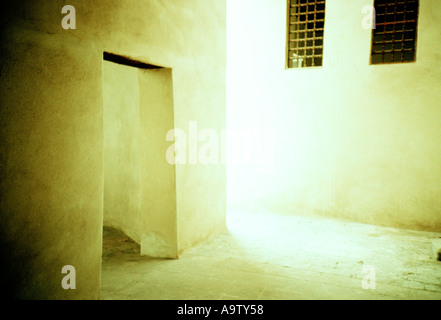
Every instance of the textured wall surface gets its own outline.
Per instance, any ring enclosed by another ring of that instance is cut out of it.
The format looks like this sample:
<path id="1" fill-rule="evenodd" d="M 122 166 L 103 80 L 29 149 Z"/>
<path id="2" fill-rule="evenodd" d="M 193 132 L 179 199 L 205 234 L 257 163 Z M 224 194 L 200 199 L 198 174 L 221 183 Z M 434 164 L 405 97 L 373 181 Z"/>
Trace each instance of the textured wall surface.
<path id="1" fill-rule="evenodd" d="M 140 145 L 141 167 L 141 201 L 140 224 L 145 227 L 141 234 L 141 254 L 155 257 L 168 258 L 178 258 L 178 246 L 176 196 L 176 186 L 175 167 L 167 162 L 164 158 L 169 144 L 164 137 L 173 125 L 173 98 L 172 71 L 168 69 L 158 69 L 156 70 L 144 70 L 139 72 L 140 96 L 140 114 L 141 130 Z"/>
<path id="2" fill-rule="evenodd" d="M 252 166 L 230 166 L 228 176 L 228 203 L 233 207 L 257 208 L 288 213 L 317 214 L 388 226 L 439 231 L 441 227 L 441 135 L 441 90 L 441 43 L 437 40 L 440 36 L 440 8 L 434 1 L 421 0 L 416 62 L 404 64 L 369 65 L 371 32 L 362 28 L 363 7 L 374 3 L 369 0 L 327 0 L 326 13 L 323 67 L 285 70 L 286 28 L 286 1 L 244 0 L 227 2 L 228 66 L 228 129 L 248 128 L 274 131 L 274 163 L 273 172 L 262 174 Z M 258 20 L 258 25 L 251 23 Z"/>
<path id="3" fill-rule="evenodd" d="M 132 57 L 144 62 L 173 68 L 174 114 L 175 125 L 184 128 L 193 119 L 218 131 L 225 127 L 225 1 L 188 0 L 69 1 L 76 9 L 76 30 L 65 30 L 61 27 L 62 15 L 61 10 L 67 1 L 55 0 L 31 1 L 21 0 L 1 2 L 1 120 L 0 124 L 1 150 L 1 233 L 3 242 L 2 261 L 2 278 L 8 279 L 16 297 L 36 299 L 95 299 L 99 297 L 103 210 L 104 175 L 103 154 L 103 50 Z M 176 167 L 177 212 L 174 221 L 180 220 L 180 226 L 175 226 L 176 250 L 182 251 L 225 227 L 225 166 L 208 167 L 196 165 Z M 76 266 L 76 290 L 62 290 L 61 285 L 63 265 Z M 135 178 L 130 184 L 138 183 Z"/>
<path id="4" fill-rule="evenodd" d="M 141 166 L 140 149 L 140 94 L 138 76 L 138 69 L 110 62 L 103 61 L 103 73 L 104 151 L 103 163 L 104 167 L 104 204 L 103 225 L 117 228 L 139 243 L 141 230 L 139 222 L 141 195 L 141 179 L 140 170 Z"/>

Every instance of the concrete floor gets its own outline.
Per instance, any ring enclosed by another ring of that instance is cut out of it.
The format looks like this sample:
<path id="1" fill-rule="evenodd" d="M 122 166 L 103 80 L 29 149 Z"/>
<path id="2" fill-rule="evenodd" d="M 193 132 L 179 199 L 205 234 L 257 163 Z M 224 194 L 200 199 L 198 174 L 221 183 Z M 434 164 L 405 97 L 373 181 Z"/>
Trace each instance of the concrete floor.
<path id="1" fill-rule="evenodd" d="M 179 260 L 162 260 L 139 256 L 139 246 L 121 233 L 113 229 L 104 228 L 101 300 L 110 300 L 276 300 L 331 299 L 404 299 L 409 300 L 426 299 L 441 300 L 441 263 L 433 257 L 431 244 L 433 240 L 441 238 L 441 233 L 422 232 L 389 228 L 317 218 L 278 215 L 265 213 L 230 212 L 228 226 L 229 232 L 219 235 L 188 251 Z M 375 289 L 364 289 L 362 283 L 367 275 L 367 270 L 375 270 Z"/>

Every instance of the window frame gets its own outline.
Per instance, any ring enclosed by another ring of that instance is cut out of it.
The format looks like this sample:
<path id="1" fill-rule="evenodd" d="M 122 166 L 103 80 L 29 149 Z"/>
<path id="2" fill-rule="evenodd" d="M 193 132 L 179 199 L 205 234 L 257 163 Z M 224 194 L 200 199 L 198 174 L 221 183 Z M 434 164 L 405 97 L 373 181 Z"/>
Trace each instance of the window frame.
<path id="1" fill-rule="evenodd" d="M 413 45 L 414 58 L 413 60 L 405 61 L 402 56 L 401 61 L 384 61 L 384 50 L 381 54 L 383 55 L 383 62 L 379 62 L 375 63 L 373 61 L 374 51 L 374 47 L 376 44 L 373 37 L 377 36 L 376 31 L 378 17 L 377 16 L 377 0 L 373 0 L 373 5 L 375 17 L 374 21 L 375 25 L 375 28 L 372 28 L 371 33 L 370 47 L 369 58 L 369 65 L 373 66 L 382 65 L 389 65 L 415 63 L 417 62 L 418 35 L 419 28 L 418 27 L 419 22 L 420 6 L 420 1 L 416 0 L 416 7 L 415 28 L 415 32 L 413 40 Z M 409 1 L 407 0 L 397 0 L 397 3 Z M 390 34 L 394 35 L 399 32 L 394 31 Z M 408 20 L 403 19 L 403 26 Z M 402 32 L 404 37 L 405 30 L 404 27 Z M 403 38 L 402 42 L 403 46 L 405 42 Z M 406 51 L 403 49 L 402 54 Z M 395 19 L 393 24 L 396 24 Z M 407 11 L 403 11 L 404 14 Z M 392 53 L 394 52 L 392 49 Z M 394 41 L 391 42 L 394 43 Z"/>
<path id="2" fill-rule="evenodd" d="M 323 51 L 320 56 L 321 60 L 321 65 L 314 65 L 298 67 L 290 67 L 290 51 L 292 51 L 290 48 L 290 39 L 291 31 L 290 33 L 291 19 L 292 15 L 291 14 L 291 0 L 286 0 L 286 28 L 285 51 L 285 70 L 297 69 L 301 69 L 320 68 L 324 67 L 324 56 L 325 52 L 324 43 L 326 24 L 326 0 L 315 0 L 318 1 L 322 1 L 324 6 L 323 13 L 324 14 L 323 21 L 323 31 L 322 29 L 323 35 L 319 40 L 322 40 L 322 44 L 319 46 L 314 45 L 310 47 L 304 45 L 304 50 L 311 49 L 311 47 L 314 51 L 317 47 Z M 310 32 L 316 32 L 315 25 L 314 25 L 314 29 L 310 29 L 309 33 Z M 312 39 L 314 41 L 316 40 L 315 35 Z M 314 52 L 313 51 L 312 59 L 314 59 Z M 314 24 L 316 24 L 316 19 L 314 19 Z M 305 32 L 308 32 L 307 29 L 305 29 Z M 310 38 L 305 37 L 305 40 Z"/>

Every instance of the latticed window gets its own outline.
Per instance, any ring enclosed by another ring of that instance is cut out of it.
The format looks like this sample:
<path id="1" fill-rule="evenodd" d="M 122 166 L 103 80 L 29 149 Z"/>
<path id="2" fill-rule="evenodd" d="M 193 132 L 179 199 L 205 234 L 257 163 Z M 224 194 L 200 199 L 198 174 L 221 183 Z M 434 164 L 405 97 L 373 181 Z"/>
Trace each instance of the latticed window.
<path id="1" fill-rule="evenodd" d="M 373 30 L 372 39 L 371 64 L 395 63 L 412 62 L 416 60 L 416 46 L 418 19 L 419 0 L 375 0 L 374 6 L 376 14 L 375 27 Z"/>
<path id="2" fill-rule="evenodd" d="M 288 0 L 288 34 L 287 57 L 287 64 L 288 68 L 294 68 L 322 66 L 323 62 L 323 47 L 324 35 L 325 13 L 325 0 Z"/>

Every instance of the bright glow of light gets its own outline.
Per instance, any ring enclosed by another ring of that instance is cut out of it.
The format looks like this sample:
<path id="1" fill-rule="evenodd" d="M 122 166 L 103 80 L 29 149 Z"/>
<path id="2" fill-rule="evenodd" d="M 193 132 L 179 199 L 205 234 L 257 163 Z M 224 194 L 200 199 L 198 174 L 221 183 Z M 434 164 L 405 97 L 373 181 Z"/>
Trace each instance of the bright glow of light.
<path id="1" fill-rule="evenodd" d="M 255 161 L 251 164 L 227 165 L 227 198 L 229 205 L 244 205 L 253 206 L 262 201 L 273 208 L 274 195 L 283 202 L 289 207 L 300 200 L 305 206 L 324 207 L 323 202 L 329 202 L 331 190 L 329 190 L 330 176 L 327 147 L 331 145 L 328 136 L 322 132 L 328 130 L 330 117 L 317 107 L 326 104 L 321 95 L 306 85 L 324 82 L 320 69 L 307 69 L 309 77 L 305 80 L 306 73 L 301 73 L 302 77 L 297 76 L 289 70 L 285 70 L 286 20 L 286 1 L 248 0 L 240 1 L 227 1 L 227 123 L 229 131 L 269 132 L 273 133 L 270 146 L 264 139 L 260 139 L 266 159 L 271 152 L 271 170 L 263 170 Z M 232 146 L 238 141 L 231 139 L 227 141 L 231 157 L 237 153 Z M 314 185 L 314 194 L 304 195 L 301 190 L 306 189 L 312 190 Z M 259 23 L 247 23 L 254 20 L 259 16 Z M 286 208 L 280 208 L 285 211 L 293 211 Z M 328 86 L 327 91 L 334 90 Z M 326 118 L 327 123 L 321 123 Z M 241 149 L 246 153 L 246 148 Z"/>

